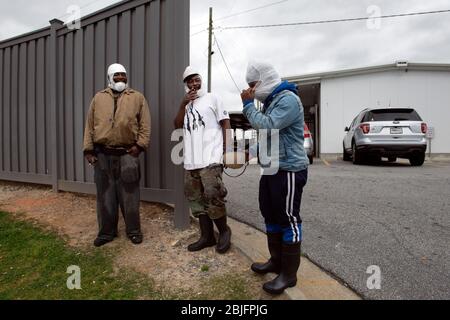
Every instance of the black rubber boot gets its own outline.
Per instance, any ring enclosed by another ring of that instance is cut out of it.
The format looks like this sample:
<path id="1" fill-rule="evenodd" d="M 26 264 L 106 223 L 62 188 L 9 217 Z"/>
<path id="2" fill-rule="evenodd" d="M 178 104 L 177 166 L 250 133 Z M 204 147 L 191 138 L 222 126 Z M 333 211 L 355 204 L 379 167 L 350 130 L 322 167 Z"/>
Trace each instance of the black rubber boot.
<path id="1" fill-rule="evenodd" d="M 224 217 L 214 220 L 214 222 L 218 229 L 219 233 L 219 239 L 216 247 L 216 251 L 221 254 L 226 253 L 229 249 L 231 245 L 231 230 L 227 224 L 227 216 L 222 216 Z"/>
<path id="2" fill-rule="evenodd" d="M 297 271 L 300 265 L 301 243 L 291 244 L 287 244 L 283 243 L 282 246 L 281 269 L 281 273 L 273 280 L 268 282 L 263 285 L 263 289 L 267 292 L 275 295 L 280 294 L 287 288 L 296 286 L 297 280 Z"/>
<path id="3" fill-rule="evenodd" d="M 109 240 L 101 238 L 99 238 L 97 237 L 94 241 L 94 246 L 96 247 L 100 247 L 114 240 Z"/>
<path id="4" fill-rule="evenodd" d="M 259 274 L 265 274 L 271 272 L 280 274 L 281 268 L 281 255 L 282 237 L 282 233 L 267 233 L 268 248 L 270 253 L 270 258 L 267 262 L 263 263 L 253 263 L 250 268 L 255 272 Z"/>
<path id="5" fill-rule="evenodd" d="M 194 252 L 197 251 L 201 250 L 207 247 L 210 247 L 216 245 L 216 240 L 214 236 L 214 232 L 213 223 L 211 219 L 205 214 L 199 216 L 199 222 L 201 234 L 200 238 L 197 242 L 193 243 L 188 246 L 188 251 Z"/>

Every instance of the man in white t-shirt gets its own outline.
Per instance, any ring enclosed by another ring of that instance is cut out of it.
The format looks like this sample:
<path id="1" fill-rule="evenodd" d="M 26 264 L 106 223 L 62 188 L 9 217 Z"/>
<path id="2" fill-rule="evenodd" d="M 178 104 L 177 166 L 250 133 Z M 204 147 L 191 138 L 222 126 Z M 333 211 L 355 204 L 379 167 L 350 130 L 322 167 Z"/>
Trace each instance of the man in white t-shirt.
<path id="1" fill-rule="evenodd" d="M 227 134 L 231 134 L 229 115 L 220 99 L 213 94 L 204 92 L 200 73 L 191 67 L 187 68 L 183 75 L 186 93 L 174 122 L 176 129 L 183 128 L 184 146 L 185 192 L 193 215 L 199 219 L 201 235 L 198 241 L 187 246 L 189 251 L 198 251 L 216 245 L 217 253 L 224 253 L 230 248 L 231 230 L 227 224 L 227 217 L 225 203 L 227 192 L 222 180 L 223 168 L 223 156 L 226 148 Z M 216 242 L 214 234 L 213 220 L 219 232 L 219 238 Z M 227 141 L 232 141 L 229 136 Z"/>

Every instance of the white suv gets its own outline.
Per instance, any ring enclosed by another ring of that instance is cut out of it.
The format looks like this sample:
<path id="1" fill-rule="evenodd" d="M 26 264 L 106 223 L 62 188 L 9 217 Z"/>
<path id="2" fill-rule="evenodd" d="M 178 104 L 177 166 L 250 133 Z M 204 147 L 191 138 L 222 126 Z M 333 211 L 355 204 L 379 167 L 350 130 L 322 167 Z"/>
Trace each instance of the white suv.
<path id="1" fill-rule="evenodd" d="M 379 161 L 383 157 L 387 157 L 389 161 L 394 162 L 399 158 L 408 158 L 412 166 L 420 166 L 424 163 L 427 144 L 426 138 L 427 126 L 415 110 L 410 108 L 384 108 L 382 109 L 366 109 L 360 112 L 349 127 L 345 128 L 346 134 L 343 141 L 343 159 L 346 161 L 353 160 L 353 164 L 360 164 L 370 158 Z"/>

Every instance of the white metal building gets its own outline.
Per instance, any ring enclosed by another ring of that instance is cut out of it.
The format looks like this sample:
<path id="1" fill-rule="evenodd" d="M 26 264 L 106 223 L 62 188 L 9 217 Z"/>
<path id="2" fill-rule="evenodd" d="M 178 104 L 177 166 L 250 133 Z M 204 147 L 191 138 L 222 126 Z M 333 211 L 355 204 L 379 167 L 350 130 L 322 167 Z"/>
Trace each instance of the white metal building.
<path id="1" fill-rule="evenodd" d="M 285 79 L 299 84 L 300 93 L 305 109 L 305 120 L 309 126 L 315 141 L 316 156 L 342 154 L 342 140 L 345 134 L 344 130 L 361 110 L 366 108 L 389 107 L 410 107 L 416 109 L 419 114 L 429 127 L 434 128 L 434 137 L 431 142 L 431 151 L 433 155 L 443 154 L 450 155 L 450 64 L 433 64 L 398 62 L 393 64 L 364 68 L 289 77 Z"/>

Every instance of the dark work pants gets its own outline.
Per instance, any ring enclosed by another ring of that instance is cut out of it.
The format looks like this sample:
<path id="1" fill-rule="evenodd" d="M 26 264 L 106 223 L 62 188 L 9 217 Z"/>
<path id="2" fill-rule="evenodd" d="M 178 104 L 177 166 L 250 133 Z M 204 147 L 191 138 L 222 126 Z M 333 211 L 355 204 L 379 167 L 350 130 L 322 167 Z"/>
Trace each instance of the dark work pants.
<path id="1" fill-rule="evenodd" d="M 98 237 L 107 240 L 112 240 L 117 235 L 118 221 L 118 211 L 119 205 L 125 222 L 127 237 L 142 235 L 141 231 L 139 207 L 140 203 L 140 186 L 139 188 L 140 174 L 139 159 L 128 154 L 120 156 L 108 155 L 100 152 L 97 156 L 99 160 L 95 166 L 95 181 L 97 189 L 97 215 L 99 227 Z"/>
<path id="2" fill-rule="evenodd" d="M 297 172 L 280 171 L 274 175 L 263 175 L 260 180 L 259 197 L 260 210 L 265 220 L 266 227 L 268 233 L 283 233 L 283 242 L 288 243 L 299 243 L 302 239 L 302 221 L 300 215 L 300 211 L 303 189 L 307 182 L 308 172 L 307 169 Z"/>

